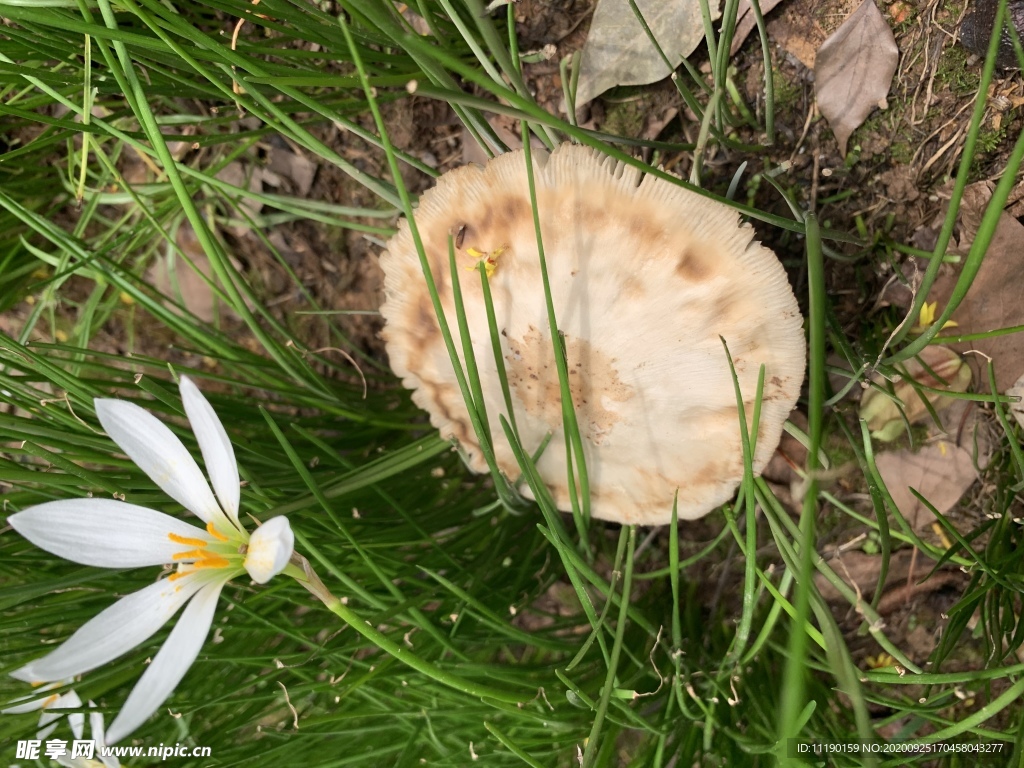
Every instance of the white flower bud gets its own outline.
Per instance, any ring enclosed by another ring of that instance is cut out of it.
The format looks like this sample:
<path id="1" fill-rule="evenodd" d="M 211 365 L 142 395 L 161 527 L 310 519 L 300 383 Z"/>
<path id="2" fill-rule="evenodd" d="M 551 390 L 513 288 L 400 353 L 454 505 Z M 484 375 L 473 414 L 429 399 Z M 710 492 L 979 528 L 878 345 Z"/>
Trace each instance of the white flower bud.
<path id="1" fill-rule="evenodd" d="M 250 538 L 244 564 L 245 569 L 256 583 L 263 584 L 282 571 L 287 565 L 294 549 L 294 535 L 286 517 L 280 516 L 271 519 L 255 530 Z"/>

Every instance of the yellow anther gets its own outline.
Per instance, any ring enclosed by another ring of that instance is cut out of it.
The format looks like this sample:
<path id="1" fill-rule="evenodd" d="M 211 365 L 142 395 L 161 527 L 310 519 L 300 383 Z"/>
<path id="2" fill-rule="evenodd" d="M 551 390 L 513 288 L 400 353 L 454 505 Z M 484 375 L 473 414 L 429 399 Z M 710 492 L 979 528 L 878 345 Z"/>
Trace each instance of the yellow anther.
<path id="1" fill-rule="evenodd" d="M 487 253 L 471 247 L 466 249 L 466 253 L 470 256 L 476 259 L 478 264 L 482 262 L 484 265 L 485 274 L 487 278 L 492 277 L 496 270 L 497 266 L 497 259 L 506 251 L 511 247 L 507 244 L 504 244 Z M 468 270 L 476 270 L 477 264 L 466 268 Z"/>
<path id="2" fill-rule="evenodd" d="M 207 552 L 201 560 L 192 563 L 192 567 L 197 569 L 202 568 L 225 568 L 231 565 L 229 561 L 223 557 Z"/>
<path id="3" fill-rule="evenodd" d="M 217 569 L 230 567 L 232 563 L 223 556 L 205 551 L 198 552 L 199 558 L 191 562 L 181 563 L 178 570 L 174 573 L 168 576 L 168 581 L 175 581 L 184 577 L 200 569 L 209 568 Z"/>
<path id="4" fill-rule="evenodd" d="M 482 261 L 484 265 L 485 275 L 488 278 L 492 277 L 496 269 L 497 265 L 493 259 L 487 258 Z M 464 268 L 468 271 L 476 271 L 478 265 L 473 265 Z M 482 263 L 478 261 L 478 264 Z"/>
<path id="5" fill-rule="evenodd" d="M 206 529 L 209 534 L 215 538 L 221 541 L 228 541 L 228 537 L 218 531 L 214 525 L 212 521 L 207 524 Z"/>
<path id="6" fill-rule="evenodd" d="M 194 567 L 225 567 L 229 565 L 229 561 L 221 555 L 209 551 L 204 548 L 198 548 L 173 554 L 171 558 L 175 561 L 193 561 L 185 564 Z"/>
<path id="7" fill-rule="evenodd" d="M 174 533 L 168 533 L 168 538 L 175 543 L 196 547 L 203 547 L 207 546 L 208 542 L 204 540 L 200 539 L 181 536 Z"/>
<path id="8" fill-rule="evenodd" d="M 886 653 L 881 653 L 876 656 L 869 656 L 865 658 L 865 665 L 870 669 L 880 669 L 888 667 L 892 667 L 896 665 L 896 660 L 890 655 Z"/>
<path id="9" fill-rule="evenodd" d="M 176 553 L 172 555 L 172 559 L 175 561 L 190 559 L 194 560 L 195 559 L 205 558 L 209 553 L 202 549 L 195 549 L 192 550 Z"/>

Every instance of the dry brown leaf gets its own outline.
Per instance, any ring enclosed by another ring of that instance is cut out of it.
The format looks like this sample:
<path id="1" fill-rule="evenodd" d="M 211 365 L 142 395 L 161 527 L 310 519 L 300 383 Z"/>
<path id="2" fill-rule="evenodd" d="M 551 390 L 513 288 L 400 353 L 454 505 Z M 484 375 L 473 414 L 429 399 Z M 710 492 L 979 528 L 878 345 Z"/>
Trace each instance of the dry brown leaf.
<path id="1" fill-rule="evenodd" d="M 838 552 L 828 561 L 834 572 L 850 587 L 865 600 L 869 600 L 877 587 L 881 561 L 880 556 L 857 550 Z M 828 601 L 839 601 L 843 599 L 842 593 L 821 573 L 816 573 L 814 577 L 815 584 L 824 599 Z M 890 562 L 890 573 L 898 569 L 905 559 L 909 564 L 910 550 L 901 550 L 892 554 Z"/>
<path id="2" fill-rule="evenodd" d="M 905 433 L 905 422 L 915 424 L 931 420 L 933 411 L 940 412 L 952 405 L 956 400 L 936 392 L 921 390 L 918 385 L 951 392 L 965 392 L 969 389 L 972 378 L 971 370 L 954 350 L 942 346 L 928 346 L 902 368 L 904 376 L 894 383 L 892 395 L 879 388 L 869 388 L 862 397 L 858 417 L 867 421 L 872 437 L 883 442 L 891 442 Z M 871 380 L 879 387 L 884 387 L 885 381 L 880 375 L 874 375 Z"/>
<path id="3" fill-rule="evenodd" d="M 431 34 L 430 26 L 424 18 L 410 9 L 407 3 L 401 2 L 394 2 L 395 7 L 416 33 L 422 36 L 427 36 Z"/>
<path id="4" fill-rule="evenodd" d="M 157 259 L 147 271 L 146 281 L 162 293 L 183 304 L 190 313 L 205 323 L 212 323 L 217 316 L 218 306 L 209 283 L 201 277 L 212 278 L 213 271 L 208 259 L 191 226 L 184 223 L 177 231 L 176 240 L 181 255 L 170 253 L 164 258 Z"/>
<path id="5" fill-rule="evenodd" d="M 877 610 L 890 626 L 890 636 L 914 660 L 924 662 L 935 647 L 935 635 L 942 629 L 928 622 L 918 624 L 905 635 L 901 641 L 897 639 L 912 623 L 906 619 L 923 618 L 929 614 L 928 604 L 935 606 L 943 603 L 940 593 L 946 589 L 961 590 L 970 577 L 954 566 L 947 564 L 936 567 L 929 559 L 921 558 L 914 549 L 900 549 L 891 553 L 881 596 L 876 595 L 883 559 L 880 554 L 869 554 L 858 550 L 838 551 L 828 559 L 833 570 L 863 602 L 878 598 Z M 823 598 L 829 602 L 844 605 L 847 601 L 836 587 L 818 572 L 813 579 Z"/>
<path id="6" fill-rule="evenodd" d="M 678 115 L 679 111 L 678 107 L 671 106 L 649 112 L 645 115 L 643 128 L 640 134 L 639 138 L 650 141 L 656 140 L 669 123 Z"/>
<path id="7" fill-rule="evenodd" d="M 296 197 L 303 198 L 309 193 L 319 166 L 302 154 L 287 149 L 271 146 L 269 151 L 267 164 L 264 170 L 263 182 L 269 183 L 271 178 L 267 172 L 287 181 L 288 191 Z"/>
<path id="8" fill-rule="evenodd" d="M 1001 216 L 981 267 L 970 289 L 952 317 L 958 326 L 944 331 L 944 335 L 979 333 L 1024 324 L 1024 291 L 1021 280 L 1024 269 L 1024 225 L 1005 212 Z M 994 361 L 998 390 L 1002 391 L 1024 375 L 1024 332 L 950 345 L 958 351 L 976 350 L 983 355 L 970 354 L 965 356 L 979 375 L 980 389 L 988 392 L 987 357 Z M 973 185 L 967 189 L 973 193 L 965 195 L 960 214 L 968 235 L 972 237 L 987 199 L 984 190 Z M 958 275 L 948 274 L 939 276 L 928 297 L 937 302 L 940 311 L 948 305 Z M 959 249 L 965 252 L 971 243 L 962 238 Z"/>
<path id="9" fill-rule="evenodd" d="M 674 70 L 667 66 L 650 40 L 627 0 L 599 0 L 583 50 L 576 102 L 578 108 L 615 85 L 636 85 L 652 83 L 667 77 Z M 704 37 L 704 29 L 699 0 L 637 0 L 636 5 L 665 55 L 674 66 L 693 51 Z M 719 12 L 714 4 L 714 18 L 718 18 Z"/>
<path id="10" fill-rule="evenodd" d="M 264 171 L 262 167 L 235 161 L 222 168 L 216 175 L 217 179 L 235 187 L 240 191 L 245 190 L 259 194 L 263 192 L 263 179 Z M 236 236 L 241 237 L 249 230 L 248 224 L 242 223 L 242 213 L 249 217 L 255 217 L 263 209 L 263 204 L 254 198 L 240 195 L 237 199 L 240 209 L 238 218 L 240 223 L 230 227 L 230 231 Z"/>
<path id="11" fill-rule="evenodd" d="M 864 0 L 860 7 L 820 46 L 815 61 L 815 94 L 818 107 L 835 134 L 841 153 L 845 156 L 849 137 L 876 107 L 885 109 L 889 88 L 898 63 L 898 49 L 891 30 L 872 0 Z"/>
<path id="12" fill-rule="evenodd" d="M 923 531 L 936 521 L 934 514 L 911 493 L 911 488 L 915 489 L 943 515 L 953 508 L 978 477 L 970 451 L 948 442 L 941 441 L 914 452 L 906 450 L 880 452 L 876 458 L 877 468 L 895 504 L 914 530 Z"/>
<path id="13" fill-rule="evenodd" d="M 211 264 L 193 228 L 186 223 L 177 229 L 175 240 L 178 251 L 168 251 L 166 256 L 154 260 L 146 271 L 146 282 L 160 292 L 184 306 L 186 310 L 204 323 L 211 323 L 228 319 L 237 319 L 238 315 L 230 306 L 216 297 L 209 281 L 216 281 Z M 234 256 L 228 255 L 229 260 L 234 270 L 241 271 L 241 265 Z M 247 298 L 244 302 L 251 311 L 253 304 Z"/>
<path id="14" fill-rule="evenodd" d="M 740 0 L 737 11 L 737 23 L 729 55 L 735 55 L 748 36 L 756 27 L 756 19 L 751 0 Z M 763 0 L 759 5 L 763 18 L 783 0 Z"/>
<path id="15" fill-rule="evenodd" d="M 511 150 L 522 149 L 522 142 L 521 135 L 510 128 L 511 119 L 501 115 L 492 115 L 486 119 L 498 138 Z M 462 128 L 462 160 L 464 164 L 474 163 L 485 165 L 491 158 L 467 129 Z M 544 145 L 537 136 L 531 135 L 531 147 L 535 149 L 544 149 Z"/>
<path id="16" fill-rule="evenodd" d="M 475 163 L 479 165 L 485 165 L 490 157 L 473 136 L 469 130 L 463 127 L 461 132 L 462 162 L 465 164 Z"/>

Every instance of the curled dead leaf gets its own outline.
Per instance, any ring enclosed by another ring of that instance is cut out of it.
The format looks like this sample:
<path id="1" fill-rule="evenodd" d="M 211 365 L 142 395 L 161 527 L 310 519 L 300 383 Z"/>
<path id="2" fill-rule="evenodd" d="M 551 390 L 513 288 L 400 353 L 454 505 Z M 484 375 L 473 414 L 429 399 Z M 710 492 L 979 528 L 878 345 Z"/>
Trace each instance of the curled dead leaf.
<path id="1" fill-rule="evenodd" d="M 938 346 L 929 346 L 907 364 L 902 378 L 894 384 L 892 395 L 884 390 L 885 379 L 876 375 L 872 380 L 878 387 L 867 389 L 862 398 L 859 411 L 860 418 L 866 420 L 873 438 L 887 443 L 897 438 L 904 429 L 904 417 L 911 425 L 930 419 L 929 407 L 937 412 L 951 404 L 953 399 L 940 393 L 920 390 L 920 385 L 952 392 L 966 392 L 972 380 L 971 370 L 954 350 Z"/>

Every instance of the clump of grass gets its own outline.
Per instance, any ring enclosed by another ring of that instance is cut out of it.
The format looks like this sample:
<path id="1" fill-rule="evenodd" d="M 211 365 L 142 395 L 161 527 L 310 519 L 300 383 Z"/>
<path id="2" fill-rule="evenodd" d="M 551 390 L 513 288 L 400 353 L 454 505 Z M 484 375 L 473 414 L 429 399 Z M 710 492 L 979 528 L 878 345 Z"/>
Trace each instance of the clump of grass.
<path id="1" fill-rule="evenodd" d="M 942 56 L 936 71 L 936 78 L 938 82 L 944 85 L 956 96 L 966 96 L 976 93 L 980 82 L 980 76 L 976 68 L 969 66 L 967 62 L 969 54 L 965 49 L 959 46 L 954 46 L 943 51 Z"/>
<path id="2" fill-rule="evenodd" d="M 367 358 L 324 313 L 331 342 L 359 364 L 371 382 L 365 393 L 348 360 L 312 348 L 269 310 L 229 256 L 221 225 L 245 220 L 256 230 L 293 218 L 385 238 L 397 212 L 414 212 L 402 171 L 436 172 L 392 143 L 379 104 L 416 96 L 446 101 L 476 140 L 493 153 L 505 150 L 486 118 L 491 112 L 511 115 L 546 146 L 571 138 L 676 184 L 686 183 L 629 155 L 641 142 L 591 133 L 537 107 L 520 71 L 512 14 L 489 16 L 479 0 L 416 3 L 432 34 L 424 39 L 391 4 L 345 1 L 339 18 L 306 3 L 239 1 L 177 9 L 154 0 L 4 6 L 0 112 L 9 149 L 0 160 L 0 311 L 17 308 L 18 326 L 0 340 L 0 432 L 6 513 L 54 498 L 118 494 L 135 503 L 178 512 L 98 431 L 92 398 L 118 393 L 183 425 L 168 370 L 197 374 L 231 432 L 245 481 L 242 507 L 259 516 L 289 513 L 302 550 L 345 604 L 344 622 L 285 581 L 258 591 L 233 584 L 211 641 L 168 705 L 177 717 L 156 716 L 137 733 L 139 742 L 210 746 L 217 765 L 264 759 L 325 765 L 552 765 L 671 766 L 708 762 L 763 764 L 791 759 L 789 740 L 873 739 L 878 726 L 902 721 L 905 740 L 985 740 L 1019 750 L 1020 672 L 1020 527 L 1012 520 L 1024 462 L 1012 447 L 1002 453 L 992 520 L 943 551 L 915 536 L 881 483 L 867 431 L 845 422 L 824 376 L 826 355 L 836 352 L 852 388 L 876 365 L 885 373 L 932 341 L 934 332 L 910 341 L 898 331 L 878 356 L 837 321 L 823 285 L 832 242 L 859 236 L 818 229 L 795 198 L 800 185 L 764 175 L 793 207 L 789 219 L 735 203 L 735 210 L 805 238 L 811 354 L 808 490 L 797 522 L 762 479 L 746 476 L 736 502 L 714 517 L 721 535 L 688 547 L 689 527 L 674 524 L 657 533 L 588 523 L 585 485 L 570 525 L 556 509 L 522 449 L 519 462 L 539 504 L 522 512 L 494 502 L 506 480 L 469 477 L 378 362 Z M 916 546 L 930 563 L 952 562 L 973 573 L 929 664 L 916 663 L 891 640 L 874 604 L 862 601 L 821 554 L 815 520 L 825 506 L 874 535 L 884 559 L 897 546 Z M 149 575 L 110 573 L 57 561 L 6 530 L 0 537 L 0 671 L 10 671 L 66 637 L 118 595 L 146 585 Z M 280 135 L 374 194 L 379 204 L 357 208 L 255 193 L 220 181 L 217 172 L 271 134 Z M 212 268 L 211 291 L 240 319 L 233 328 L 202 320 L 145 280 L 146 267 L 169 252 L 188 263 L 174 233 L 190 226 Z M 724 39 L 711 37 L 711 93 L 680 76 L 680 96 L 703 121 L 703 142 L 728 142 L 730 111 L 720 105 L 728 77 L 728 23 Z M 815 587 L 814 574 L 832 584 L 864 621 L 862 631 L 904 671 L 859 668 L 834 615 Z M 115 712 L 162 633 L 141 648 L 73 684 L 105 712 Z M 953 297 L 934 327 L 940 329 L 976 275 L 1024 151 L 1019 139 Z M 817 447 L 840 439 L 869 499 L 860 505 L 814 484 L 830 466 Z M 979 100 L 947 219 L 911 317 L 916 317 L 948 245 L 955 212 L 979 140 L 984 99 Z M 386 160 L 387 170 L 374 177 L 321 137 L 326 124 L 355 135 Z M 743 572 L 736 600 L 710 607 L 699 600 L 711 562 Z M 167 334 L 173 345 L 129 344 L 130 357 L 97 340 L 104 328 L 131 326 Z M 974 625 L 986 650 L 970 669 L 949 664 Z M 4 715 L 0 741 L 32 738 L 36 717 Z M 129 157 L 152 171 L 145 184 L 123 179 Z M 175 155 L 178 140 L 202 147 L 202 163 Z M 976 693 L 972 711 L 950 709 L 965 685 Z M 5 703 L 26 693 L 6 678 L 0 688 Z M 241 204 L 258 199 L 269 213 L 252 217 Z M 1000 397 L 974 395 L 1002 415 Z M 774 134 L 771 88 L 764 134 Z M 1009 447 L 1020 437 L 1002 414 Z M 979 82 L 982 94 L 993 74 L 988 62 Z M 505 422 L 507 439 L 517 446 L 515 425 Z"/>

